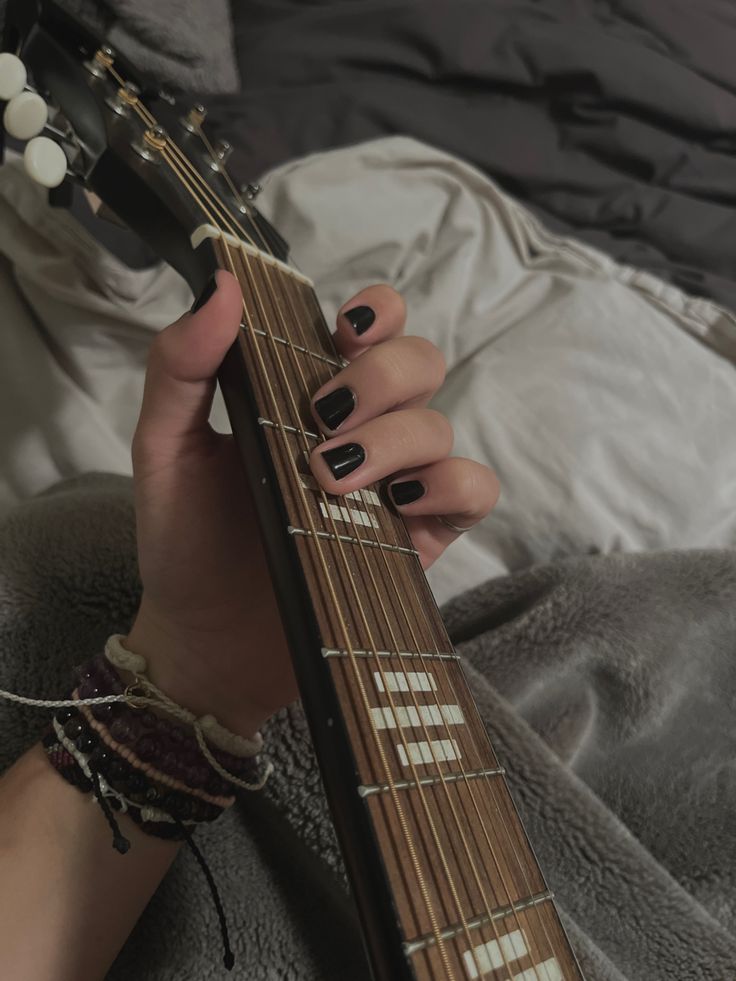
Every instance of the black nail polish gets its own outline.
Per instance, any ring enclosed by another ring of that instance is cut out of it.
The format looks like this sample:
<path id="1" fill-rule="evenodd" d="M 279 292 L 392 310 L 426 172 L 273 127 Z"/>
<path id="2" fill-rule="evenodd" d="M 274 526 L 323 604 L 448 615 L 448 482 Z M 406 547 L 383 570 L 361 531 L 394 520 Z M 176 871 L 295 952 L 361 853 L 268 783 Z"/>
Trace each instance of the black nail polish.
<path id="1" fill-rule="evenodd" d="M 361 335 L 371 327 L 375 320 L 375 313 L 373 309 L 367 306 L 359 306 L 345 312 L 344 315 L 351 324 L 357 335 Z"/>
<path id="2" fill-rule="evenodd" d="M 407 481 L 400 481 L 393 483 L 389 486 L 389 490 L 394 503 L 400 506 L 409 504 L 414 502 L 421 498 L 426 492 L 425 486 L 419 480 L 409 480 Z"/>
<path id="3" fill-rule="evenodd" d="M 215 292 L 217 287 L 216 275 L 213 274 L 208 281 L 202 292 L 192 305 L 190 312 L 195 313 L 205 305 Z"/>
<path id="4" fill-rule="evenodd" d="M 341 387 L 322 397 L 314 403 L 314 407 L 322 422 L 331 430 L 337 429 L 345 420 L 355 407 L 356 399 L 354 392 L 346 387 Z"/>
<path id="5" fill-rule="evenodd" d="M 358 468 L 365 461 L 365 449 L 357 443 L 347 443 L 327 450 L 322 453 L 323 458 L 328 465 L 335 479 L 340 480 Z"/>

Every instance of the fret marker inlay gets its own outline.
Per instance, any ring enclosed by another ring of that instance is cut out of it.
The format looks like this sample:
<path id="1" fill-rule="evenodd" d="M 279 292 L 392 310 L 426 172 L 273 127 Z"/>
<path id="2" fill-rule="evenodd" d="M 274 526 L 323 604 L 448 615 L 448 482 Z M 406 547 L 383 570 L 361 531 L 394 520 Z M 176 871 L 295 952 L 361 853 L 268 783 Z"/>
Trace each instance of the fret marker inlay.
<path id="1" fill-rule="evenodd" d="M 329 515 L 336 520 L 350 524 L 352 519 L 358 525 L 372 527 L 377 529 L 381 527 L 374 517 L 363 511 L 330 503 L 329 506 Z M 323 517 L 328 517 L 328 509 L 323 501 L 319 501 L 319 506 Z"/>
<path id="2" fill-rule="evenodd" d="M 421 705 L 417 707 L 413 706 L 378 707 L 371 710 L 375 724 L 377 729 L 395 729 L 399 726 L 405 728 L 428 726 L 457 725 L 464 724 L 464 717 L 462 711 L 458 705 Z"/>
<path id="3" fill-rule="evenodd" d="M 378 692 L 385 692 L 384 676 L 390 692 L 406 691 L 436 691 L 437 687 L 433 674 L 422 672 L 385 672 L 383 677 L 379 672 L 374 672 L 374 678 Z"/>
<path id="4" fill-rule="evenodd" d="M 524 934 L 522 930 L 516 930 L 499 938 L 479 945 L 465 952 L 463 956 L 468 976 L 471 980 L 481 978 L 489 972 L 507 965 L 511 961 L 520 959 L 529 953 Z"/>
<path id="5" fill-rule="evenodd" d="M 548 959 L 529 968 L 520 973 L 513 975 L 511 981 L 564 981 L 564 979 L 560 965 L 557 959 L 553 957 Z"/>
<path id="6" fill-rule="evenodd" d="M 457 743 L 453 740 L 434 740 L 430 742 L 414 742 L 408 743 L 406 748 L 400 744 L 396 747 L 400 759 L 403 766 L 408 766 L 410 761 L 415 764 L 428 764 L 459 759 L 460 753 Z"/>

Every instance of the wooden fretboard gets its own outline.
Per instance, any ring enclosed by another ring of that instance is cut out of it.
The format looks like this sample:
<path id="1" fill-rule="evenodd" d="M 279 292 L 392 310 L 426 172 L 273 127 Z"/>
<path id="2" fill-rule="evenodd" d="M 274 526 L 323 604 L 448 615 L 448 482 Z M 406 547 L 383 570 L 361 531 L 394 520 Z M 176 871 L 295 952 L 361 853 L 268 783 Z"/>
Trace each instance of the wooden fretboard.
<path id="1" fill-rule="evenodd" d="M 308 409 L 311 394 L 342 367 L 310 282 L 294 270 L 236 241 L 219 237 L 213 243 L 219 264 L 236 275 L 244 292 L 243 320 L 238 342 L 278 487 L 288 535 L 298 555 L 320 644 L 308 653 L 326 671 L 339 717 L 318 721 L 323 746 L 331 731 L 349 741 L 350 772 L 337 775 L 322 770 L 328 793 L 338 778 L 361 803 L 383 867 L 405 967 L 400 976 L 426 981 L 484 978 L 501 981 L 578 981 L 582 976 L 506 786 L 503 770 L 496 758 L 406 528 L 377 485 L 339 498 L 322 492 L 307 467 L 310 452 L 323 441 Z M 371 931 L 367 941 L 376 978 L 395 981 L 400 975 L 384 967 L 376 946 L 386 941 Z M 343 842 L 351 836 L 336 814 L 337 831 Z M 360 908 L 361 882 L 352 881 Z"/>

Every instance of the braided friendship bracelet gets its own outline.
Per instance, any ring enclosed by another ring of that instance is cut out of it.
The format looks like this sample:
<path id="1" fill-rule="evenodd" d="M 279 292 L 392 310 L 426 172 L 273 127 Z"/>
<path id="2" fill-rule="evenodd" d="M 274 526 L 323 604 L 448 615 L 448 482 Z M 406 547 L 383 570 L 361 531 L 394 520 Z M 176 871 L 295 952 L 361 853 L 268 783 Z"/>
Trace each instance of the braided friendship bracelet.
<path id="1" fill-rule="evenodd" d="M 147 663 L 143 656 L 127 650 L 122 645 L 123 634 L 113 634 L 108 639 L 105 649 L 105 656 L 110 663 L 118 668 L 129 671 L 136 676 L 134 686 L 143 688 L 154 702 L 164 708 L 174 717 L 195 727 L 195 731 L 199 728 L 209 741 L 219 748 L 237 756 L 246 757 L 258 755 L 262 748 L 262 738 L 259 732 L 251 739 L 233 733 L 221 726 L 213 715 L 206 715 L 198 719 L 195 715 L 171 700 L 146 677 Z"/>
<path id="2" fill-rule="evenodd" d="M 186 710 L 181 709 L 178 714 L 187 716 L 187 723 L 183 726 L 172 720 L 163 718 L 150 708 L 137 708 L 138 698 L 131 694 L 125 704 L 114 703 L 109 706 L 91 706 L 91 712 L 95 719 L 108 727 L 110 735 L 115 741 L 137 751 L 143 764 L 154 759 L 169 776 L 183 780 L 191 786 L 195 784 L 212 793 L 221 795 L 231 793 L 231 785 L 252 791 L 261 789 L 273 770 L 271 763 L 266 763 L 263 773 L 259 775 L 261 767 L 252 752 L 256 745 L 262 745 L 262 740 L 245 740 L 236 735 L 230 745 L 241 751 L 248 749 L 248 756 L 235 755 L 225 750 L 210 750 L 198 725 L 199 720 Z M 80 685 L 74 694 L 81 706 L 94 700 L 104 690 L 129 692 L 138 682 L 127 685 L 104 658 L 99 655 L 77 670 Z M 169 706 L 156 701 L 152 704 L 168 714 Z"/>

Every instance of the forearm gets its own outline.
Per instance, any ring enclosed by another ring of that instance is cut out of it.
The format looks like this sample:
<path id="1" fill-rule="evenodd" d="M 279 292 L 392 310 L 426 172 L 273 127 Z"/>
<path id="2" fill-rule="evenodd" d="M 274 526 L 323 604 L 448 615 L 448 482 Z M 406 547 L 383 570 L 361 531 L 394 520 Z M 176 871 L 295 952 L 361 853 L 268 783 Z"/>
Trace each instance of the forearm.
<path id="1" fill-rule="evenodd" d="M 118 814 L 121 829 L 132 845 L 124 856 L 113 849 L 111 831 L 91 794 L 84 794 L 63 780 L 47 761 L 42 745 L 36 744 L 0 780 L 0 946 L 3 977 L 35 981 L 96 981 L 103 977 L 175 857 L 179 844 L 147 835 L 130 819 Z"/>

